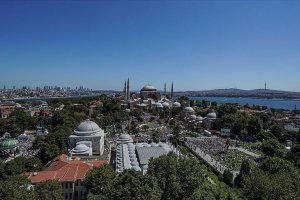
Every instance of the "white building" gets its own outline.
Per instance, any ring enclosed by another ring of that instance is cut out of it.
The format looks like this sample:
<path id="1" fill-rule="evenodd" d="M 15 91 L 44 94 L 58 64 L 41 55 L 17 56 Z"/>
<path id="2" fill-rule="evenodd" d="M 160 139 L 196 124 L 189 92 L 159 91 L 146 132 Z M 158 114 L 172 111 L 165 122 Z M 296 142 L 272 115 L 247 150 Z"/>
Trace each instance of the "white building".
<path id="1" fill-rule="evenodd" d="M 79 126 L 75 129 L 73 134 L 69 137 L 69 144 L 70 154 L 73 155 L 102 155 L 104 151 L 104 147 L 105 135 L 104 131 L 94 122 L 89 120 L 84 120 L 86 121 L 81 122 Z"/>

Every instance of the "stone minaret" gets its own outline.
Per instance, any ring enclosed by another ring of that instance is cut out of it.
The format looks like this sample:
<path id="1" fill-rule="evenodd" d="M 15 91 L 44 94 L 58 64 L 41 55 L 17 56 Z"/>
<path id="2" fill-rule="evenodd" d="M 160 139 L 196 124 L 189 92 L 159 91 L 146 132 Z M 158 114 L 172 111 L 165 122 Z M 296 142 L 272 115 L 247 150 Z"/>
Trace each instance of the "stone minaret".
<path id="1" fill-rule="evenodd" d="M 125 81 L 123 90 L 124 98 L 125 102 L 127 97 L 127 92 L 126 79 Z"/>
<path id="2" fill-rule="evenodd" d="M 173 86 L 173 82 L 172 80 L 171 89 L 171 101 L 173 98 L 173 88 L 174 90 Z"/>
<path id="3" fill-rule="evenodd" d="M 164 88 L 164 95 L 166 95 L 166 83 L 165 81 Z"/>
<path id="4" fill-rule="evenodd" d="M 127 84 L 127 101 L 131 100 L 130 99 L 130 90 L 129 83 L 129 79 L 128 77 Z"/>

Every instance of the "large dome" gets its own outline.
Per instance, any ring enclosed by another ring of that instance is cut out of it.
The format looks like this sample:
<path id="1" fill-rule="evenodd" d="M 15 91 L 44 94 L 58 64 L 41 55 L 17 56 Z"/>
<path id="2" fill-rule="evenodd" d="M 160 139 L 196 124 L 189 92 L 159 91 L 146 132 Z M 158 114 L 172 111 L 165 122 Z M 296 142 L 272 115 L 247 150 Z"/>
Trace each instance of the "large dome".
<path id="1" fill-rule="evenodd" d="M 150 85 L 148 85 L 144 86 L 141 90 L 142 91 L 156 91 L 156 88 L 154 86 Z"/>
<path id="2" fill-rule="evenodd" d="M 94 122 L 89 120 L 84 120 L 86 121 L 81 122 L 74 132 L 77 135 L 90 135 L 94 133 L 98 132 L 102 129 Z"/>

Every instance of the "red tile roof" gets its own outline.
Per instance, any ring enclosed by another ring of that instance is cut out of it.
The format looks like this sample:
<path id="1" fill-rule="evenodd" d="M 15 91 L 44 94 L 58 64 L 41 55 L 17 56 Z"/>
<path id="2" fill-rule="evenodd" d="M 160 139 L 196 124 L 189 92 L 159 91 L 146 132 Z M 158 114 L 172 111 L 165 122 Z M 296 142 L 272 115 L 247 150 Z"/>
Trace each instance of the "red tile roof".
<path id="1" fill-rule="evenodd" d="M 59 156 L 43 171 L 37 172 L 24 172 L 26 173 L 22 174 L 30 179 L 32 183 L 37 183 L 42 182 L 48 180 L 58 180 L 61 182 L 73 182 L 77 180 L 81 180 L 84 179 L 88 171 L 96 167 L 100 167 L 102 165 L 107 164 L 107 160 L 94 160 L 90 161 L 72 160 L 67 160 L 67 155 L 63 154 Z"/>

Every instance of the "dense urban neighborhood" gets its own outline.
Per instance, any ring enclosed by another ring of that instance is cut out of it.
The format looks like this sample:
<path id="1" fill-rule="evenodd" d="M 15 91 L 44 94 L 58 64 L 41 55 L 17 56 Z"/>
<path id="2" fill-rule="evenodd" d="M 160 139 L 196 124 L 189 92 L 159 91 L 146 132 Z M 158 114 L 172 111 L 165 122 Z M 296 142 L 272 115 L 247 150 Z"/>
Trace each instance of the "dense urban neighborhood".
<path id="1" fill-rule="evenodd" d="M 0 144 L 1 164 L 0 199 L 7 199 L 179 199 L 299 199 L 300 183 L 299 166 L 300 114 L 299 110 L 271 109 L 257 105 L 222 104 L 214 102 L 192 100 L 185 96 L 174 98 L 172 83 L 170 92 L 165 91 L 161 92 L 151 85 L 146 85 L 138 92 L 131 92 L 129 79 L 125 81 L 123 93 L 90 97 L 40 100 L 4 101 L 0 105 L 1 112 L 0 127 L 1 140 Z"/>

